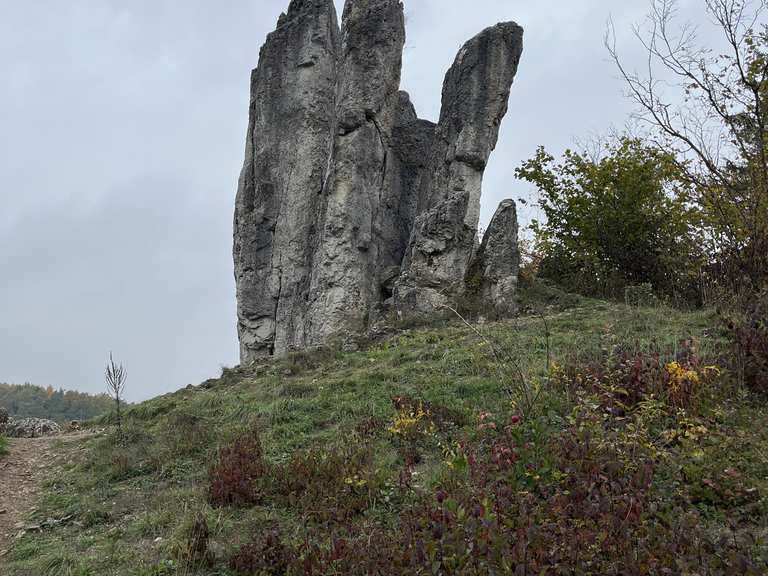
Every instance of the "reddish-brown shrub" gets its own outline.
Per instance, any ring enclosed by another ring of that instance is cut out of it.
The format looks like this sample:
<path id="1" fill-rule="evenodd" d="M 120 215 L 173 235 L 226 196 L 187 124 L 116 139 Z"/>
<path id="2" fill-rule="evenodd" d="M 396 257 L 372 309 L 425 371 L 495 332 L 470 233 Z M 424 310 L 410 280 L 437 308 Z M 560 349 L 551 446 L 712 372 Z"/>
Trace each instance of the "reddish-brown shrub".
<path id="1" fill-rule="evenodd" d="M 239 549 L 229 561 L 229 567 L 237 573 L 249 576 L 254 575 L 285 575 L 292 558 L 291 550 L 283 543 L 280 531 L 276 528 L 270 528 L 255 535 L 251 542 Z"/>
<path id="2" fill-rule="evenodd" d="M 272 488 L 274 495 L 313 519 L 323 521 L 342 521 L 360 514 L 370 506 L 372 499 L 380 487 L 381 479 L 373 466 L 373 450 L 366 444 L 352 444 L 330 449 L 314 448 L 296 452 L 288 463 L 278 469 L 273 476 Z"/>
<path id="3" fill-rule="evenodd" d="M 384 420 L 375 416 L 372 416 L 361 420 L 355 424 L 354 430 L 361 438 L 368 439 L 375 437 L 378 433 L 384 430 L 386 426 Z"/>
<path id="4" fill-rule="evenodd" d="M 316 576 L 328 574 L 367 574 L 386 576 L 409 574 L 477 575 L 486 574 L 594 574 L 638 576 L 646 574 L 678 574 L 747 575 L 768 573 L 768 566 L 747 527 L 722 527 L 716 537 L 711 526 L 691 511 L 690 489 L 667 495 L 652 486 L 655 474 L 668 483 L 670 471 L 651 451 L 638 449 L 638 437 L 626 434 L 629 415 L 644 400 L 664 398 L 671 407 L 694 407 L 705 370 L 689 342 L 675 355 L 620 352 L 585 367 L 573 366 L 571 381 L 566 368 L 559 376 L 566 384 L 589 392 L 568 416 L 565 427 L 547 428 L 547 422 L 482 413 L 476 430 L 451 436 L 430 426 L 430 435 L 444 452 L 440 486 L 425 484 L 414 467 L 405 466 L 397 483 L 391 470 L 388 483 L 376 468 L 371 444 L 359 435 L 342 447 L 310 449 L 296 453 L 288 463 L 273 470 L 266 494 L 301 518 L 301 527 L 293 522 L 292 539 L 283 538 L 277 529 L 259 532 L 251 543 L 240 549 L 229 564 L 239 574 L 278 574 Z M 393 400 L 399 414 L 389 431 L 410 429 L 435 407 L 400 397 Z M 736 471 L 725 473 L 735 481 L 716 485 L 725 497 L 734 492 L 738 500 L 708 502 L 714 506 L 749 503 L 737 492 Z M 594 410 L 593 397 L 599 397 L 605 410 Z M 691 483 L 684 474 L 675 482 Z M 392 434 L 396 443 L 402 434 Z"/>
<path id="5" fill-rule="evenodd" d="M 462 442 L 451 469 L 454 473 L 439 488 L 415 488 L 402 484 L 397 517 L 387 520 L 365 513 L 373 510 L 374 497 L 383 486 L 367 483 L 368 495 L 360 500 L 350 488 L 349 474 L 369 468 L 366 449 L 314 450 L 300 454 L 279 475 L 290 505 L 305 517 L 303 536 L 289 542 L 275 530 L 260 533 L 231 560 L 230 567 L 241 574 L 281 574 L 315 576 L 330 574 L 371 574 L 381 576 L 417 574 L 476 575 L 496 573 L 557 575 L 562 574 L 596 574 L 638 576 L 646 574 L 762 574 L 768 566 L 755 555 L 743 536 L 729 535 L 729 541 L 714 539 L 696 516 L 669 509 L 651 490 L 654 464 L 641 455 L 630 465 L 625 464 L 612 444 L 592 435 L 602 424 L 601 414 L 577 416 L 570 428 L 552 438 L 552 461 L 538 462 L 526 438 L 526 426 L 516 418 L 505 425 L 484 428 L 479 438 Z"/>
<path id="6" fill-rule="evenodd" d="M 705 385 L 720 373 L 716 366 L 706 366 L 697 353 L 692 340 L 682 340 L 675 352 L 670 350 L 640 351 L 617 348 L 611 353 L 586 360 L 575 358 L 570 359 L 564 366 L 556 366 L 553 380 L 573 393 L 585 391 L 597 397 L 603 410 L 615 416 L 624 416 L 643 401 L 654 398 L 666 401 L 672 407 L 696 411 L 700 397 L 705 391 Z"/>
<path id="7" fill-rule="evenodd" d="M 222 447 L 219 451 L 217 460 L 209 470 L 208 500 L 211 505 L 216 507 L 229 506 L 245 506 L 255 504 L 261 501 L 263 494 L 261 483 L 268 470 L 257 429 L 254 427 L 236 438 L 230 445 Z"/>

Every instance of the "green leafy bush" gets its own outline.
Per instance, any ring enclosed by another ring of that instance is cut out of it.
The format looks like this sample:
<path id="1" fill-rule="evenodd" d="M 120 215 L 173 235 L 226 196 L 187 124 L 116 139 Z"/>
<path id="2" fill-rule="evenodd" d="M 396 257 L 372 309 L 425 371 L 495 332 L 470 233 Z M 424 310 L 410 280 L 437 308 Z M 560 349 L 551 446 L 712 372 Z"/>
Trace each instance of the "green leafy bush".
<path id="1" fill-rule="evenodd" d="M 624 300 L 627 305 L 639 307 L 645 306 L 646 307 L 656 305 L 658 302 L 653 290 L 653 285 L 649 283 L 645 283 L 638 285 L 629 285 L 625 287 L 624 294 Z"/>
<path id="2" fill-rule="evenodd" d="M 679 168 L 674 158 L 638 140 L 625 137 L 605 144 L 602 156 L 597 158 L 585 152 L 566 151 L 560 163 L 542 148 L 515 172 L 518 177 L 535 185 L 539 192 L 539 205 L 546 219 L 532 224 L 541 258 L 538 275 L 590 296 L 621 298 L 627 285 L 651 284 L 656 292 L 682 300 L 696 300 L 696 284 L 700 261 L 696 236 L 697 213 L 687 206 L 687 187 L 681 183 Z"/>

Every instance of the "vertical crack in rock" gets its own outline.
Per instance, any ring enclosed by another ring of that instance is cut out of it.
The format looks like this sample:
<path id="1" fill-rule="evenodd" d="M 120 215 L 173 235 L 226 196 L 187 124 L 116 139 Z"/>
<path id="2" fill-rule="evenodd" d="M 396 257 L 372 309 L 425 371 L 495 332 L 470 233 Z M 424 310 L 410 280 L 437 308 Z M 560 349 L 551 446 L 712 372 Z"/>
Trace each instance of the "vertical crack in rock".
<path id="1" fill-rule="evenodd" d="M 434 304 L 445 294 L 460 293 L 475 243 L 482 177 L 489 156 L 495 145 L 522 48 L 522 30 L 513 23 L 500 24 L 481 33 L 462 48 L 446 78 L 439 124 L 418 119 L 408 94 L 399 90 L 405 30 L 401 0 L 347 0 L 340 29 L 332 0 L 292 0 L 261 50 L 258 67 L 252 73 L 250 115 L 244 165 L 239 182 L 234 220 L 234 253 L 241 359 L 245 364 L 259 357 L 319 345 L 366 330 L 381 309 L 393 304 L 406 311 L 412 298 Z"/>
<path id="2" fill-rule="evenodd" d="M 336 113 L 338 123 L 333 171 L 327 195 L 326 212 L 310 289 L 311 301 L 307 319 L 311 327 L 305 345 L 316 345 L 365 330 L 372 306 L 378 302 L 375 273 L 375 264 L 378 259 L 374 225 L 383 183 L 382 179 L 390 136 L 396 117 L 403 45 L 405 40 L 403 6 L 399 0 L 347 0 L 342 21 L 342 50 L 339 65 L 338 103 Z"/>
<path id="3" fill-rule="evenodd" d="M 397 116 L 392 134 L 391 147 L 377 224 L 379 246 L 377 270 L 379 290 L 382 301 L 386 302 L 392 297 L 395 283 L 401 272 L 401 265 L 408 246 L 420 202 L 419 193 L 422 178 L 427 166 L 435 136 L 435 124 L 426 120 L 419 120 L 408 93 L 400 91 Z"/>

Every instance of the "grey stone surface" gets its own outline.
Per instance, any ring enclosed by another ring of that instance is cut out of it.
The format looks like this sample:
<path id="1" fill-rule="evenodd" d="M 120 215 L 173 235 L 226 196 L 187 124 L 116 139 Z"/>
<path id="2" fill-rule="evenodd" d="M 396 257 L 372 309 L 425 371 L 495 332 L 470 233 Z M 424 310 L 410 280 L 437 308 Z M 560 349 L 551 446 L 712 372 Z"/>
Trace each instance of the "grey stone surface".
<path id="1" fill-rule="evenodd" d="M 517 311 L 517 289 L 520 261 L 520 253 L 518 241 L 518 224 L 515 201 L 506 199 L 499 205 L 468 270 L 466 281 L 467 291 L 482 302 L 493 309 L 497 316 L 507 316 Z"/>
<path id="2" fill-rule="evenodd" d="M 393 269 L 399 275 L 402 262 L 409 244 L 420 201 L 419 196 L 421 181 L 429 160 L 435 134 L 435 124 L 429 121 L 419 119 L 407 93 L 400 92 L 398 114 L 392 135 L 392 141 L 377 225 L 379 233 L 378 265 L 379 279 L 384 300 L 391 296 L 393 288 Z"/>
<path id="3" fill-rule="evenodd" d="M 334 339 L 343 339 L 366 329 L 373 306 L 380 300 L 377 269 L 381 244 L 377 227 L 392 142 L 392 131 L 398 117 L 400 73 L 405 34 L 403 8 L 399 0 L 350 0 L 346 3 L 342 24 L 342 47 L 338 77 L 337 133 L 334 144 L 323 219 L 318 225 L 322 230 L 310 288 L 310 304 L 306 318 L 308 331 L 306 345 L 319 345 Z"/>
<path id="4" fill-rule="evenodd" d="M 259 357 L 304 345 L 307 339 L 305 320 L 315 246 L 319 240 L 318 214 L 322 212 L 331 151 L 336 133 L 335 108 L 337 68 L 340 40 L 333 0 L 292 0 L 286 14 L 281 15 L 276 30 L 269 35 L 260 53 L 259 64 L 252 74 L 250 112 L 244 166 L 239 181 L 234 222 L 234 256 L 241 358 L 245 363 Z"/>
<path id="5" fill-rule="evenodd" d="M 489 157 L 497 142 L 500 124 L 507 111 L 510 91 L 522 53 L 523 29 L 513 23 L 502 23 L 485 30 L 465 44 L 459 52 L 444 81 L 441 113 L 429 164 L 421 180 L 420 207 L 406 256 L 398 293 L 411 293 L 414 288 L 421 288 L 425 302 L 415 308 L 420 309 L 432 302 L 460 292 L 469 263 L 476 245 L 483 174 Z M 401 299 L 399 309 L 405 313 L 412 309 L 408 301 Z"/>
<path id="6" fill-rule="evenodd" d="M 427 309 L 459 291 L 475 244 L 482 176 L 489 154 L 494 148 L 522 47 L 522 29 L 509 22 L 484 31 L 463 47 L 445 80 L 440 121 L 437 125 L 418 118 L 407 94 L 399 90 L 403 46 L 406 38 L 401 0 L 347 0 L 340 29 L 332 0 L 293 0 L 261 50 L 258 66 L 252 75 L 250 113 L 244 165 L 239 182 L 234 221 L 234 257 L 242 363 L 249 363 L 259 357 L 341 341 L 366 330 L 387 305 Z M 416 303 L 425 289 L 434 292 Z"/>

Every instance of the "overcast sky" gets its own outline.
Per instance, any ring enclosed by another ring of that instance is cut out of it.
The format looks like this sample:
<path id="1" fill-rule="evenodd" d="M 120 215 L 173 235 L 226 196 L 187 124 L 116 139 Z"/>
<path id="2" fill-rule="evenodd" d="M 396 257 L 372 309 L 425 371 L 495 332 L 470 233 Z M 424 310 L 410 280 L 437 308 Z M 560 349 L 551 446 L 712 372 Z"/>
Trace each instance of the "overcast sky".
<path id="1" fill-rule="evenodd" d="M 103 391 L 102 368 L 110 350 L 127 366 L 129 400 L 145 399 L 217 375 L 221 366 L 237 364 L 234 287 L 231 257 L 231 224 L 236 184 L 243 157 L 250 71 L 256 64 L 259 49 L 288 0 L 0 0 L 0 381 L 38 384 L 94 392 Z M 515 20 L 525 28 L 525 50 L 498 145 L 486 174 L 482 221 L 486 224 L 500 200 L 530 196 L 530 186 L 514 180 L 513 170 L 541 144 L 557 154 L 577 139 L 623 125 L 631 109 L 601 42 L 611 12 L 619 33 L 619 46 L 630 60 L 639 56 L 631 37 L 631 24 L 642 19 L 647 7 L 646 0 L 405 0 L 408 32 L 402 84 L 411 94 L 420 116 L 434 120 L 438 117 L 442 79 L 462 43 L 484 28 L 501 20 Z M 699 18 L 703 0 L 682 0 L 683 15 Z"/>

